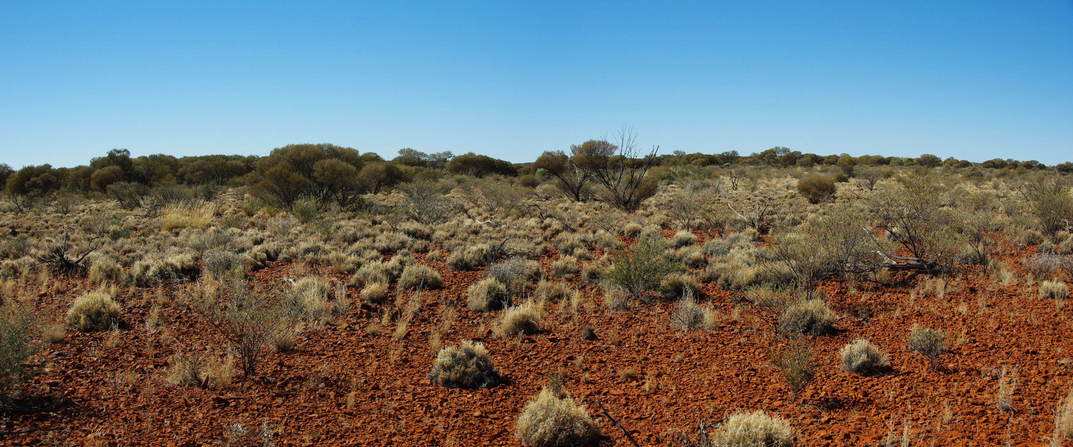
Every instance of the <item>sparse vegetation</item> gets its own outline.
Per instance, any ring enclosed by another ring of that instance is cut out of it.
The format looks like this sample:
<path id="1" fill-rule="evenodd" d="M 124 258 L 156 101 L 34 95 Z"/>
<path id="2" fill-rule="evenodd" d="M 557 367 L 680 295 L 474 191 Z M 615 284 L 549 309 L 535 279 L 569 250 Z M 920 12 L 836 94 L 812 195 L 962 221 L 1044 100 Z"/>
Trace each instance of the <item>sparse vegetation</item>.
<path id="1" fill-rule="evenodd" d="M 840 352 L 843 369 L 863 375 L 873 375 L 881 372 L 888 367 L 889 361 L 888 357 L 867 340 L 863 339 L 857 339 L 844 346 Z"/>

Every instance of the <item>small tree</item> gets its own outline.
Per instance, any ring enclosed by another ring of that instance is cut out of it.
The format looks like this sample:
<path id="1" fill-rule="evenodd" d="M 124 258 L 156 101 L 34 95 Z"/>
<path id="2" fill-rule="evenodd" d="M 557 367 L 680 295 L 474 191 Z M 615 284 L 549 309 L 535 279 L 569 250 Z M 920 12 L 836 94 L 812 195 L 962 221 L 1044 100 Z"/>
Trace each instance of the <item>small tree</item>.
<path id="1" fill-rule="evenodd" d="M 573 155 L 571 159 L 574 164 L 603 188 L 603 200 L 620 209 L 631 212 L 636 210 L 644 200 L 656 193 L 656 181 L 645 176 L 657 161 L 658 146 L 642 156 L 636 147 L 636 136 L 630 129 L 624 129 L 619 133 L 617 145 L 603 140 L 590 140 L 571 148 Z"/>
<path id="2" fill-rule="evenodd" d="M 556 178 L 556 186 L 569 198 L 575 201 L 582 201 L 586 194 L 590 178 L 587 172 L 581 169 L 562 151 L 546 151 L 536 161 L 534 167 L 544 171 Z"/>

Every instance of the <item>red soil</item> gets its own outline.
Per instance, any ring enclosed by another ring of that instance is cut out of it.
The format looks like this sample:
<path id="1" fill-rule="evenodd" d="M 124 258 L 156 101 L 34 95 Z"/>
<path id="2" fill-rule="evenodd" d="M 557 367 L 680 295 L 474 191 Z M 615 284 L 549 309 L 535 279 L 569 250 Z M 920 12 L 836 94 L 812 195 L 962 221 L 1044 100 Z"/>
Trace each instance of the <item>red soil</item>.
<path id="1" fill-rule="evenodd" d="M 182 288 L 119 290 L 127 327 L 115 333 L 68 333 L 64 344 L 49 345 L 38 358 L 39 374 L 27 384 L 28 404 L 47 407 L 47 411 L 7 415 L 0 428 L 0 444 L 33 445 L 48 443 L 108 445 L 215 445 L 223 436 L 223 424 L 240 423 L 253 429 L 266 422 L 275 428 L 277 445 L 368 445 L 373 446 L 478 445 L 517 446 L 513 424 L 525 404 L 558 371 L 564 376 L 566 389 L 587 405 L 611 445 L 628 445 L 623 434 L 595 409 L 596 398 L 644 445 L 668 445 L 678 433 L 721 418 L 736 409 L 763 409 L 786 417 L 798 432 L 799 445 L 875 445 L 907 426 L 915 445 L 1045 445 L 1052 429 L 1055 405 L 1073 385 L 1070 307 L 1038 298 L 1034 285 L 1000 286 L 981 271 L 969 271 L 952 280 L 943 299 L 931 294 L 912 297 L 912 285 L 884 288 L 862 283 L 854 293 L 838 282 L 823 285 L 833 307 L 841 314 L 836 335 L 809 337 L 817 362 L 817 377 L 795 401 L 769 358 L 786 341 L 775 333 L 776 314 L 768 308 L 735 305 L 735 294 L 707 285 L 707 299 L 723 318 L 716 330 L 683 332 L 668 325 L 672 303 L 638 305 L 629 312 L 608 312 L 594 289 L 574 280 L 588 298 L 577 316 L 553 308 L 545 322 L 547 333 L 517 338 L 497 338 L 490 333 L 498 313 L 479 314 L 464 308 L 466 287 L 480 279 L 485 272 L 455 272 L 441 263 L 430 263 L 444 276 L 445 289 L 423 293 L 423 303 L 402 339 L 393 340 L 394 326 L 381 327 L 379 310 L 358 307 L 328 326 L 304 333 L 294 352 L 270 354 L 256 379 L 238 378 L 230 389 L 218 391 L 168 385 L 164 379 L 170 354 L 200 350 L 222 353 L 223 338 L 202 316 L 185 308 Z M 429 341 L 449 307 L 458 314 L 443 336 L 444 345 L 471 338 L 486 344 L 498 369 L 511 383 L 478 391 L 437 387 L 426 378 L 436 351 Z M 890 355 L 893 373 L 867 378 L 840 369 L 839 351 L 847 342 L 865 337 Z M 906 335 L 913 324 L 945 330 L 955 344 L 937 369 L 906 347 Z M 39 294 L 35 304 L 50 320 L 59 321 L 74 297 L 92 287 L 80 280 L 63 280 L 57 294 Z M 993 372 L 1003 366 L 1015 368 L 1021 380 L 1013 398 L 1014 412 L 996 409 L 997 381 Z M 166 329 L 150 335 L 143 323 L 154 300 L 160 304 Z M 267 284 L 291 274 L 291 266 L 277 265 L 257 273 L 258 283 Z M 594 329 L 598 339 L 588 342 L 579 335 L 586 326 Z"/>

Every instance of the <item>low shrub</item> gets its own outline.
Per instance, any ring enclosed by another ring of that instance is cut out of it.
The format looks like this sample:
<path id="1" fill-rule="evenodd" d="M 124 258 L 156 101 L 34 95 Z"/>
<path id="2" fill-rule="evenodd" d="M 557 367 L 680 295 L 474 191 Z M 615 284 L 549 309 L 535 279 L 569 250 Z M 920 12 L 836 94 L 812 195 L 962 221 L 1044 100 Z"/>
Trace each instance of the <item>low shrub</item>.
<path id="1" fill-rule="evenodd" d="M 76 298 L 66 315 L 66 322 L 68 326 L 84 332 L 110 329 L 118 325 L 121 308 L 112 298 L 110 294 L 102 291 L 86 293 Z"/>
<path id="2" fill-rule="evenodd" d="M 330 312 L 330 305 L 328 297 L 331 287 L 326 279 L 309 275 L 295 282 L 286 298 L 286 302 L 293 315 L 315 320 L 322 320 L 327 317 Z"/>
<path id="3" fill-rule="evenodd" d="M 844 346 L 840 352 L 843 369 L 863 375 L 873 375 L 881 372 L 888 366 L 889 362 L 887 355 L 883 353 L 866 339 L 859 338 Z"/>
<path id="4" fill-rule="evenodd" d="M 789 305 L 784 310 L 779 319 L 779 329 L 788 334 L 803 334 L 822 335 L 834 331 L 834 323 L 837 318 L 836 314 L 832 311 L 826 302 L 820 299 L 813 298 L 800 300 Z"/>
<path id="5" fill-rule="evenodd" d="M 92 259 L 88 272 L 88 279 L 92 282 L 98 284 L 112 283 L 113 284 L 121 284 L 125 282 L 127 278 L 126 274 L 122 267 L 114 258 L 107 256 L 99 256 Z"/>
<path id="6" fill-rule="evenodd" d="M 25 364 L 37 350 L 39 346 L 34 340 L 34 331 L 36 324 L 33 312 L 24 306 L 15 304 L 14 300 L 7 300 L 0 308 L 0 404 L 4 404 L 4 399 L 15 392 L 16 387 L 26 375 Z"/>
<path id="7" fill-rule="evenodd" d="M 934 359 L 946 352 L 947 346 L 945 333 L 941 331 L 929 328 L 912 327 L 908 336 L 908 348 L 925 356 L 930 359 Z"/>
<path id="8" fill-rule="evenodd" d="M 826 201 L 833 197 L 836 191 L 836 187 L 833 179 L 827 176 L 818 174 L 812 174 L 801 178 L 797 186 L 798 192 L 810 202 L 814 204 Z"/>
<path id="9" fill-rule="evenodd" d="M 435 383 L 447 387 L 478 389 L 493 387 L 501 382 L 501 377 L 494 367 L 487 350 L 483 344 L 470 341 L 464 341 L 457 346 L 448 346 L 441 349 L 434 360 L 430 378 Z"/>
<path id="10" fill-rule="evenodd" d="M 443 287 L 443 280 L 439 273 L 430 267 L 420 264 L 411 264 L 404 268 L 398 281 L 398 287 L 405 289 L 437 289 Z"/>
<path id="11" fill-rule="evenodd" d="M 494 278 L 507 288 L 507 290 L 516 295 L 521 294 L 529 287 L 531 283 L 540 279 L 542 275 L 540 264 L 536 261 L 516 258 L 512 258 L 507 260 L 495 263 L 489 266 L 488 272 L 490 277 Z"/>
<path id="12" fill-rule="evenodd" d="M 528 402 L 516 425 L 515 436 L 525 445 L 531 447 L 557 447 L 594 445 L 599 439 L 601 434 L 584 407 L 578 404 L 568 395 L 557 393 L 548 387 L 544 387 L 534 399 Z"/>
<path id="13" fill-rule="evenodd" d="M 644 237 L 627 250 L 612 256 L 612 267 L 606 277 L 631 293 L 636 295 L 645 290 L 650 290 L 659 285 L 665 276 L 678 270 L 678 266 L 666 256 L 667 244 L 661 239 Z"/>

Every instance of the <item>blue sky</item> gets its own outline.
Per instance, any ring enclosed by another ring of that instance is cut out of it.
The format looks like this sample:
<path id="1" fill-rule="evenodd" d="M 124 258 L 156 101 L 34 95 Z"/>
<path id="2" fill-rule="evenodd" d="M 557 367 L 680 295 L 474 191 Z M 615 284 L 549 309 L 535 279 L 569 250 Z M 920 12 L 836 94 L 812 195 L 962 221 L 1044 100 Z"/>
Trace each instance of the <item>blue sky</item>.
<path id="1" fill-rule="evenodd" d="M 425 151 L 477 152 L 514 161 L 531 161 L 543 150 L 558 149 L 632 125 L 644 147 L 659 143 L 662 152 L 753 152 L 780 145 L 807 152 L 915 156 L 923 152 L 978 161 L 997 157 L 1039 160 L 1049 164 L 1073 160 L 1073 2 L 1066 0 L 999 1 L 647 2 L 413 2 L 131 1 L 36 2 L 0 0 L 0 161 L 15 167 L 48 162 L 61 167 L 82 164 L 112 148 L 129 148 L 134 155 L 261 154 L 288 143 L 330 142 L 392 157 L 403 146 Z"/>

